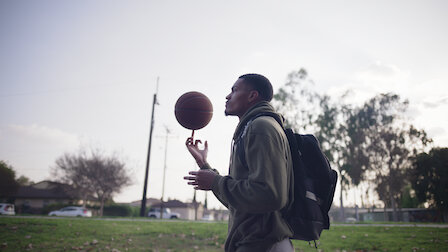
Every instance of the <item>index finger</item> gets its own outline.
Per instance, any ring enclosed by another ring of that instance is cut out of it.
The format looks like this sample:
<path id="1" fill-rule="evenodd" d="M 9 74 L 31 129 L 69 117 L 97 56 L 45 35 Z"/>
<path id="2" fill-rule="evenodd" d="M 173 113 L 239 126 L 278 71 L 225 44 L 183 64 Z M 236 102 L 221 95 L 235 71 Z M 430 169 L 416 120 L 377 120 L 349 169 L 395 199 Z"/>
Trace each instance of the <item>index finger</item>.
<path id="1" fill-rule="evenodd" d="M 198 171 L 190 171 L 189 174 L 192 175 L 197 175 L 198 173 Z"/>
<path id="2" fill-rule="evenodd" d="M 185 144 L 187 145 L 191 145 L 193 142 L 193 138 L 192 137 L 188 137 L 186 140 Z"/>

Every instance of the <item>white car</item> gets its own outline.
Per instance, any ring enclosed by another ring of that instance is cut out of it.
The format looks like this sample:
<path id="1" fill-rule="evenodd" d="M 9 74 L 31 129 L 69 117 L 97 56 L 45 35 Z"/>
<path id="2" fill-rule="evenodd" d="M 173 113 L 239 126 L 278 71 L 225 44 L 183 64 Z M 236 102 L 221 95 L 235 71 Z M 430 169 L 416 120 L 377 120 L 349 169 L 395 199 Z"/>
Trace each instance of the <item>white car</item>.
<path id="1" fill-rule="evenodd" d="M 205 214 L 201 219 L 204 221 L 214 221 L 215 219 L 213 215 L 211 214 Z"/>
<path id="2" fill-rule="evenodd" d="M 3 215 L 15 215 L 15 209 L 13 204 L 4 203 L 0 203 L 0 214 Z"/>
<path id="3" fill-rule="evenodd" d="M 67 207 L 65 207 L 59 210 L 53 211 L 48 214 L 50 216 L 63 216 L 82 217 L 90 217 L 92 216 L 92 212 L 89 210 L 83 207 L 71 206 Z"/>
<path id="4" fill-rule="evenodd" d="M 168 208 L 163 208 L 163 219 L 178 219 L 180 218 L 180 214 L 179 213 L 171 212 L 172 211 Z M 151 208 L 148 213 L 148 217 L 153 218 L 160 218 L 160 208 Z"/>

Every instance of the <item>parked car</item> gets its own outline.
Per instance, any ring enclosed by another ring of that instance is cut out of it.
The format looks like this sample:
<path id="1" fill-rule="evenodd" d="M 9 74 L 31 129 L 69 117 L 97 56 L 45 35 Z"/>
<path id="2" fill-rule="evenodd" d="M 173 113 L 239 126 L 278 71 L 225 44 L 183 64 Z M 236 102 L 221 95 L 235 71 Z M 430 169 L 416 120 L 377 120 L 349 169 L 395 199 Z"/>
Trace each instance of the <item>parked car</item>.
<path id="1" fill-rule="evenodd" d="M 351 217 L 347 217 L 345 220 L 346 223 L 355 223 L 357 221 L 356 218 Z"/>
<path id="2" fill-rule="evenodd" d="M 47 215 L 52 216 L 64 216 L 83 217 L 90 217 L 92 216 L 92 212 L 89 210 L 83 207 L 71 206 L 67 207 L 65 207 L 61 209 L 54 211 L 51 212 Z"/>
<path id="3" fill-rule="evenodd" d="M 179 213 L 171 212 L 172 211 L 168 208 L 163 208 L 163 219 L 176 219 L 180 218 L 180 214 Z M 148 217 L 153 218 L 160 218 L 160 208 L 151 208 L 148 213 Z"/>
<path id="4" fill-rule="evenodd" d="M 15 215 L 15 209 L 13 204 L 4 203 L 0 203 L 0 214 L 3 215 Z"/>

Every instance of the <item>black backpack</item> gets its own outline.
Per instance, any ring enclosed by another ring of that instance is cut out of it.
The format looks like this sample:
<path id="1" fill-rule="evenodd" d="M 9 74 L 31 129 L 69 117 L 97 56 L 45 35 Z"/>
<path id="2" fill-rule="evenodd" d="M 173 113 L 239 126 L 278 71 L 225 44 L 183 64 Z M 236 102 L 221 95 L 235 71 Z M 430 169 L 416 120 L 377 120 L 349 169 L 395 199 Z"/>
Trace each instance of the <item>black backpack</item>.
<path id="1" fill-rule="evenodd" d="M 332 204 L 337 180 L 337 172 L 331 169 L 328 159 L 321 150 L 318 140 L 312 135 L 303 135 L 296 133 L 291 129 L 287 128 L 284 131 L 288 139 L 293 161 L 294 185 L 294 198 L 292 203 L 289 208 L 282 210 L 284 216 L 293 231 L 293 236 L 289 238 L 307 241 L 318 240 L 323 229 L 329 229 L 330 223 L 328 213 Z M 243 136 L 237 140 L 237 154 L 244 165 L 247 166 L 244 150 Z M 268 113 L 262 113 L 257 115 L 246 124 L 246 128 L 256 118 L 262 116 L 272 116 L 281 126 L 283 124 L 278 117 Z"/>

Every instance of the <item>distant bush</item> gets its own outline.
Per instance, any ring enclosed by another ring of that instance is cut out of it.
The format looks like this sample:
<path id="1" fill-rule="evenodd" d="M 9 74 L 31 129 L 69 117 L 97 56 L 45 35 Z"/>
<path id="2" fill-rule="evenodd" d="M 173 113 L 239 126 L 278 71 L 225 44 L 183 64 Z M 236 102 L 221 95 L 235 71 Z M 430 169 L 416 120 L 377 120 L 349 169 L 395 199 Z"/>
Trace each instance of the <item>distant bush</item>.
<path id="1" fill-rule="evenodd" d="M 131 206 L 132 211 L 132 215 L 130 216 L 135 217 L 140 217 L 140 207 L 135 206 Z"/>
<path id="2" fill-rule="evenodd" d="M 114 204 L 110 204 L 112 205 L 105 205 L 103 211 L 103 216 L 117 216 L 128 217 L 133 216 L 133 209 L 128 205 Z"/>

